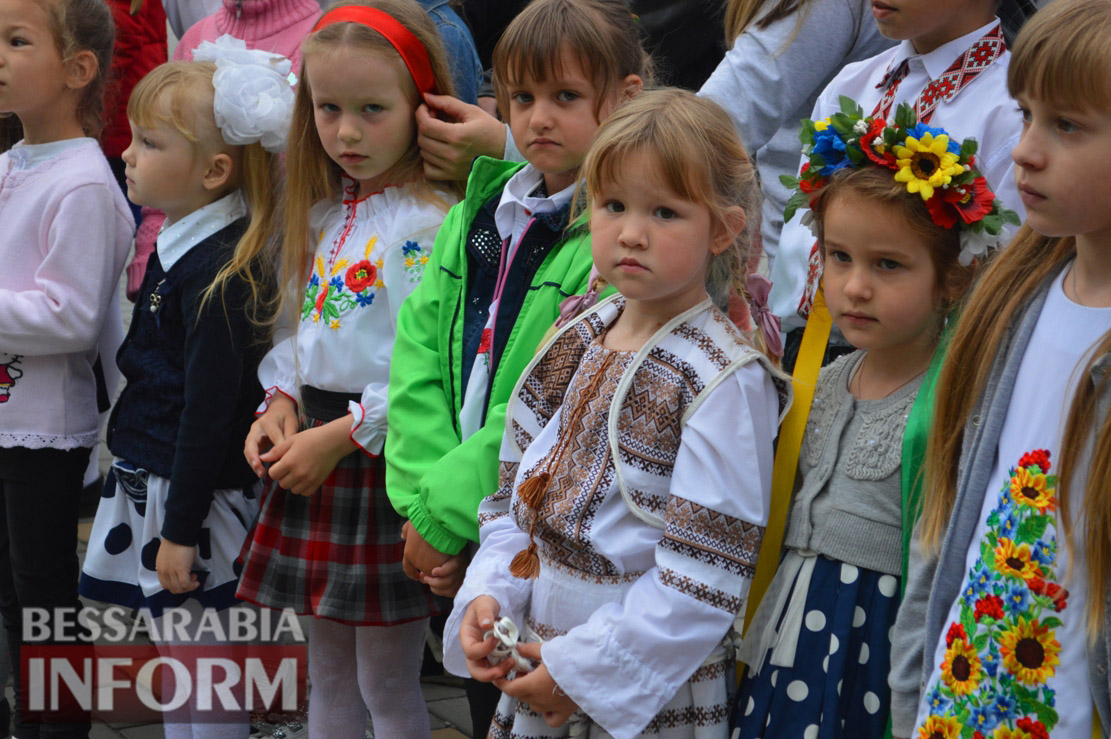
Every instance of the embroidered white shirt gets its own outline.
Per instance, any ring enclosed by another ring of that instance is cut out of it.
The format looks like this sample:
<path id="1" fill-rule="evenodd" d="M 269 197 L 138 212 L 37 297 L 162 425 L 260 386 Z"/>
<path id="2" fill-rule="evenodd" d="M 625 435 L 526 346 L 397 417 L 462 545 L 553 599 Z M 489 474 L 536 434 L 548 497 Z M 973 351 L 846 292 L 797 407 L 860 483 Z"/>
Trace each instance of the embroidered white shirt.
<path id="1" fill-rule="evenodd" d="M 606 569 L 620 574 L 593 574 L 553 561 L 542 565 L 539 580 L 519 579 L 509 573 L 509 562 L 529 544 L 529 534 L 517 524 L 518 498 L 488 497 L 479 506 L 481 548 L 472 560 L 444 631 L 444 665 L 452 674 L 467 674 L 459 642 L 459 627 L 470 602 L 483 593 L 496 598 L 502 614 L 524 629 L 526 622 L 544 640 L 543 659 L 554 679 L 588 715 L 617 737 L 634 737 L 674 695 L 711 652 L 733 621 L 733 611 L 715 599 L 735 590 L 748 591 L 739 568 L 691 560 L 670 550 L 663 540 L 664 532 L 645 521 L 624 499 L 615 476 L 606 471 L 608 453 L 596 451 L 609 441 L 581 440 L 582 451 L 594 459 L 582 462 L 573 449 L 582 471 L 573 488 L 561 491 L 560 509 L 575 535 L 546 538 L 552 549 L 578 561 L 604 562 Z M 672 528 L 680 518 L 696 528 L 695 517 L 673 512 L 688 506 L 715 511 L 723 531 L 730 519 L 766 526 L 772 467 L 771 441 L 779 422 L 779 399 L 770 374 L 754 361 L 725 378 L 686 420 L 671 473 L 668 505 L 656 511 Z M 564 404 L 523 450 L 512 486 L 514 490 L 558 445 Z M 514 432 L 507 431 L 501 454 L 503 464 L 516 458 Z M 667 572 L 683 581 L 680 586 L 666 584 Z M 601 410 L 613 421 L 608 401 Z"/>
<path id="2" fill-rule="evenodd" d="M 275 391 L 296 399 L 303 383 L 323 390 L 361 395 L 361 401 L 349 403 L 354 419 L 350 438 L 369 454 L 379 454 L 384 443 L 387 424 L 389 363 L 396 334 L 397 317 L 402 302 L 418 285 L 447 209 L 418 197 L 414 185 L 391 187 L 356 201 L 351 187 L 344 201 L 316 204 L 312 214 L 313 231 L 319 234 L 308 283 L 300 308 L 296 333 L 277 334 L 274 347 L 259 366 L 261 385 L 268 389 L 263 411 Z"/>
<path id="3" fill-rule="evenodd" d="M 966 584 L 950 608 L 943 636 L 936 645 L 926 645 L 934 666 L 920 701 L 918 727 L 932 715 L 955 715 L 974 698 L 973 718 L 987 737 L 1000 724 L 1012 729 L 1019 718 L 1055 718 L 1047 733 L 1054 739 L 1090 739 L 1092 732 L 1093 709 L 1088 673 L 1086 617 L 1086 570 L 1082 557 L 1074 557 L 1060 531 L 1057 503 L 1047 506 L 1042 496 L 1031 497 L 1041 489 L 1054 498 L 1066 415 L 1095 347 L 1111 321 L 1111 308 L 1086 307 L 1070 301 L 1062 287 L 1066 268 L 1054 281 L 1022 359 L 996 453 L 995 466 L 982 507 L 980 521 L 966 553 Z M 956 699 L 945 691 L 954 678 L 943 674 L 948 652 L 958 652 L 947 643 L 952 624 L 962 624 L 961 615 L 982 607 L 988 598 L 1001 598 L 1002 617 L 989 629 L 979 617 L 965 627 L 966 640 L 977 657 L 964 656 L 973 669 Z M 1047 478 L 1023 476 L 1024 456 L 1040 449 L 1048 451 Z M 1068 591 L 1064 606 L 1058 611 L 1036 601 L 1050 591 L 1034 584 L 1039 579 Z M 1074 496 L 1084 494 L 1090 462 L 1082 461 L 1070 485 Z M 1083 522 L 1073 521 L 1076 551 L 1083 551 Z M 1046 509 L 1051 523 L 1035 526 L 1031 515 Z M 1083 510 L 1082 499 L 1073 499 L 1072 511 Z M 1025 707 L 1016 704 L 1016 693 L 1029 699 Z"/>
<path id="4" fill-rule="evenodd" d="M 975 78 L 950 101 L 940 100 L 928 125 L 945 129 L 955 139 L 975 138 L 978 143 L 977 166 L 1001 202 L 1024 218 L 1025 210 L 1015 187 L 1011 154 L 1021 135 L 1022 117 L 1007 89 L 1006 76 L 1011 52 L 1005 51 L 997 60 Z M 952 63 L 999 22 L 995 21 L 925 54 L 918 55 L 909 40 L 870 59 L 845 66 L 818 98 L 811 119 L 820 120 L 840 110 L 839 96 L 847 96 L 858 103 L 866 116 L 871 114 L 885 91 L 876 87 L 889 68 L 894 69 L 905 59 L 908 63 L 908 73 L 896 89 L 892 110 L 901 103 L 912 104 L 929 82 L 944 73 Z M 804 211 L 800 210 L 784 227 L 771 271 L 773 286 L 769 301 L 772 312 L 782 319 L 784 331 L 805 325 L 797 310 L 806 283 L 808 259 L 815 239 L 809 228 L 801 224 Z"/>

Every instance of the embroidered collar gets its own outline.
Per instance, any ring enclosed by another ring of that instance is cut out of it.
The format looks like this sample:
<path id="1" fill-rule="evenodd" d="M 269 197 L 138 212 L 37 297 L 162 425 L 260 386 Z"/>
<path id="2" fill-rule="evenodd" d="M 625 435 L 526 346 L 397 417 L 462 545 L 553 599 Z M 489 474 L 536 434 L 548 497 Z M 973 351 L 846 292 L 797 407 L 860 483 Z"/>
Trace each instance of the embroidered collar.
<path id="1" fill-rule="evenodd" d="M 996 18 L 989 23 L 965 35 L 944 44 L 930 52 L 921 55 L 916 52 L 911 41 L 907 40 L 902 41 L 897 48 L 889 66 L 891 71 L 904 61 L 911 61 L 918 57 L 930 79 L 936 79 L 946 72 L 952 64 L 975 44 L 979 40 L 1001 24 L 1000 20 Z"/>
<path id="2" fill-rule="evenodd" d="M 529 163 L 512 176 L 505 186 L 501 197 L 495 209 L 494 218 L 497 229 L 502 240 L 513 235 L 516 223 L 520 218 L 522 225 L 527 218 L 526 212 L 542 220 L 553 230 L 558 230 L 566 221 L 565 217 L 559 219 L 560 225 L 554 229 L 549 219 L 545 219 L 544 215 L 555 215 L 568 208 L 577 187 L 577 183 L 551 195 L 537 195 L 537 188 L 543 193 L 543 175 Z"/>
<path id="3" fill-rule="evenodd" d="M 96 143 L 95 139 L 84 137 L 79 137 L 35 145 L 27 144 L 22 140 L 13 146 L 8 152 L 12 164 L 11 171 L 30 170 L 68 150 L 78 148 Z"/>
<path id="4" fill-rule="evenodd" d="M 175 263 L 183 257 L 196 245 L 246 215 L 246 206 L 238 189 L 222 198 L 195 211 L 172 224 L 164 225 L 157 236 L 156 253 L 165 272 L 169 272 Z"/>
<path id="5" fill-rule="evenodd" d="M 926 55 L 905 58 L 897 63 L 893 58 L 877 88 L 884 91 L 872 114 L 881 118 L 890 118 L 896 92 L 903 79 L 908 73 L 911 59 L 922 64 L 931 80 L 919 93 L 913 104 L 918 120 L 923 123 L 929 123 L 938 103 L 952 101 L 964 88 L 999 58 L 1006 50 L 1006 44 L 999 22 L 995 22 L 953 41 Z M 955 52 L 963 49 L 953 61 L 939 73 L 935 70 Z M 895 58 L 906 53 L 909 43 L 905 41 Z M 984 28 L 988 29 L 981 37 L 969 41 Z"/>

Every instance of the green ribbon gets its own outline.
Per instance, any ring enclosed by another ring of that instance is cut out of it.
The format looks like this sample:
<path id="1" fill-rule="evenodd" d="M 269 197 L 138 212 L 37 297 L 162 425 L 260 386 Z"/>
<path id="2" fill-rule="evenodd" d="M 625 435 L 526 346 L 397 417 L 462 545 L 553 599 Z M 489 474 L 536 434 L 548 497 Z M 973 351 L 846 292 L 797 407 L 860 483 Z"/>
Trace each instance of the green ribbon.
<path id="1" fill-rule="evenodd" d="M 921 512 L 920 507 L 922 483 L 922 466 L 925 459 L 927 443 L 935 402 L 936 383 L 956 324 L 956 316 L 952 315 L 941 336 L 908 418 L 903 438 L 901 471 L 902 519 L 902 573 L 900 595 L 905 592 L 908 570 L 910 543 L 913 531 Z"/>

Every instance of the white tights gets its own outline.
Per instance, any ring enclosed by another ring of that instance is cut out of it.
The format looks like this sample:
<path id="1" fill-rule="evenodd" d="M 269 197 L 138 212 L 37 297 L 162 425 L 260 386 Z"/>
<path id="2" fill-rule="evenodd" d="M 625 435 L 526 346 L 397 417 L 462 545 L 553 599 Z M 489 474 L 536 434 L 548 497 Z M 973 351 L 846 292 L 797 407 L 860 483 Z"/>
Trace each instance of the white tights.
<path id="1" fill-rule="evenodd" d="M 365 733 L 367 710 L 371 714 L 375 737 L 428 737 L 431 730 L 419 680 L 427 619 L 388 627 L 363 626 L 354 627 L 323 619 L 312 619 L 309 629 L 309 675 L 311 683 L 308 718 L 309 737 L 327 737 L 337 739 L 362 739 Z"/>
<path id="2" fill-rule="evenodd" d="M 223 723 L 195 723 L 192 719 L 179 723 L 164 721 L 165 739 L 246 739 L 250 733 L 249 716 L 245 710 L 225 718 Z M 183 643 L 175 632 L 175 638 L 155 642 L 161 653 L 172 653 L 174 644 L 187 644 L 199 646 L 214 646 L 221 643 L 210 630 L 197 635 L 202 608 L 196 600 L 189 598 L 179 610 L 187 610 L 191 617 L 190 626 L 186 629 L 189 639 Z M 173 687 L 170 681 L 171 670 L 163 668 L 163 697 L 173 695 Z M 217 612 L 224 634 L 228 633 L 229 619 L 227 610 Z M 163 636 L 164 617 L 152 619 L 159 636 Z M 186 719 L 184 707 L 174 714 L 175 719 Z M 191 699 L 187 705 L 191 712 L 195 707 L 195 700 Z M 205 690 L 205 686 L 195 685 L 196 691 Z M 206 721 L 205 717 L 198 715 L 199 721 Z M 211 721 L 211 715 L 206 719 Z"/>

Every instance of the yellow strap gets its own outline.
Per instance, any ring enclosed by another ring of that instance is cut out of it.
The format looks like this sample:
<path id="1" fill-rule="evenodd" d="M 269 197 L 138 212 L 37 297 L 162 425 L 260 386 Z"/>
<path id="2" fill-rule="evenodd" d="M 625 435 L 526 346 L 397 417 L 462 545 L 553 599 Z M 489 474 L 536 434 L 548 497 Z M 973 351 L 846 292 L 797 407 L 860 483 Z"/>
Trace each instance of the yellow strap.
<path id="1" fill-rule="evenodd" d="M 779 430 L 777 451 L 774 462 L 769 518 L 758 557 L 756 569 L 749 592 L 744 627 L 745 632 L 752 622 L 755 612 L 777 569 L 796 472 L 802 439 L 814 395 L 816 383 L 831 332 L 832 320 L 825 303 L 823 290 L 819 286 L 804 332 L 792 379 L 794 394 L 794 401 Z M 738 670 L 738 675 L 742 675 L 744 670 Z"/>

